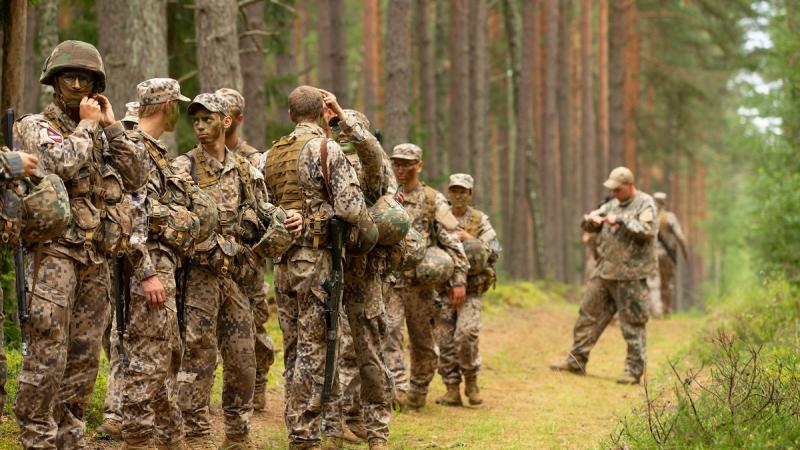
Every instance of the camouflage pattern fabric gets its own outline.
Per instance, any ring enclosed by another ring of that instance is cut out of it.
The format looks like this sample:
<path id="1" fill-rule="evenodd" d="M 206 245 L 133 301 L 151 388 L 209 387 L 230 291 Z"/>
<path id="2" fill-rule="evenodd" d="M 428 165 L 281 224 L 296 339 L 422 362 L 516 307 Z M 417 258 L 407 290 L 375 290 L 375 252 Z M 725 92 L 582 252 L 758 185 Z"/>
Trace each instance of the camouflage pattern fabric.
<path id="1" fill-rule="evenodd" d="M 643 375 L 646 364 L 646 332 L 645 325 L 648 320 L 647 287 L 645 280 L 609 280 L 593 278 L 586 287 L 583 294 L 578 318 L 574 327 L 574 343 L 566 362 L 573 367 L 585 369 L 591 350 L 616 313 L 619 313 L 620 328 L 627 345 L 627 355 L 625 363 L 625 372 L 637 379 Z"/>
<path id="2" fill-rule="evenodd" d="M 664 314 L 667 315 L 671 313 L 674 301 L 675 291 L 676 264 L 669 256 L 666 250 L 660 240 L 656 240 L 655 245 L 658 264 L 658 274 L 659 282 L 658 286 L 661 308 Z M 687 244 L 679 221 L 674 213 L 666 210 L 659 211 L 659 232 L 667 244 L 675 253 L 679 258 L 681 252 L 685 255 Z M 682 250 L 679 254 L 678 250 Z"/>
<path id="3" fill-rule="evenodd" d="M 0 182 L 9 181 L 21 178 L 24 176 L 24 169 L 22 159 L 18 152 L 12 152 L 6 147 L 4 145 L 0 151 Z"/>
<path id="4" fill-rule="evenodd" d="M 136 87 L 140 106 L 145 106 L 163 103 L 173 100 L 190 101 L 188 97 L 183 96 L 180 91 L 180 86 L 178 81 L 170 78 L 152 78 L 139 83 Z"/>
<path id="5" fill-rule="evenodd" d="M 458 310 L 451 307 L 448 299 L 444 300 L 435 331 L 439 350 L 439 358 L 438 371 L 445 384 L 460 384 L 462 377 L 466 378 L 476 375 L 480 369 L 481 361 L 479 350 L 479 336 L 481 325 L 481 315 L 482 295 L 475 293 L 469 293 L 463 304 Z"/>
<path id="6" fill-rule="evenodd" d="M 120 373 L 121 369 L 119 362 L 118 345 L 117 347 L 118 337 L 115 319 L 115 310 L 112 308 L 109 321 L 110 323 L 109 346 L 107 356 L 108 358 L 109 370 L 106 381 L 106 394 L 103 407 L 103 420 L 115 421 L 122 424 L 122 377 Z"/>
<path id="7" fill-rule="evenodd" d="M 5 414 L 5 402 L 7 398 L 7 393 L 5 387 L 7 379 L 7 361 L 5 353 L 5 344 L 0 345 L 0 418 Z M 4 343 L 4 333 L 3 329 L 4 319 L 4 314 L 0 309 L 0 343 Z M 0 286 L 0 301 L 4 300 L 3 291 Z"/>
<path id="8" fill-rule="evenodd" d="M 321 285 L 331 271 L 330 251 L 322 247 L 315 249 L 309 245 L 314 242 L 311 230 L 307 226 L 300 240 L 283 257 L 275 269 L 276 294 L 284 343 L 286 399 L 285 419 L 291 443 L 305 445 L 320 442 L 321 394 L 324 375 L 325 341 L 324 307 L 327 295 Z M 355 172 L 339 146 L 333 141 L 327 142 L 327 155 L 330 195 L 321 170 L 321 146 L 325 133 L 317 124 L 299 123 L 291 134 L 298 137 L 310 134 L 315 137 L 298 154 L 298 180 L 304 196 L 303 217 L 327 220 L 335 216 L 348 223 L 356 223 L 367 211 Z"/>
<path id="9" fill-rule="evenodd" d="M 336 437 L 342 434 L 347 406 L 351 406 L 360 384 L 358 373 L 358 362 L 353 344 L 353 336 L 347 314 L 343 308 L 340 315 L 338 343 L 338 358 L 336 368 L 336 381 L 338 385 L 338 390 L 336 398 L 332 399 L 330 407 L 326 411 L 323 421 L 323 431 L 326 436 Z"/>

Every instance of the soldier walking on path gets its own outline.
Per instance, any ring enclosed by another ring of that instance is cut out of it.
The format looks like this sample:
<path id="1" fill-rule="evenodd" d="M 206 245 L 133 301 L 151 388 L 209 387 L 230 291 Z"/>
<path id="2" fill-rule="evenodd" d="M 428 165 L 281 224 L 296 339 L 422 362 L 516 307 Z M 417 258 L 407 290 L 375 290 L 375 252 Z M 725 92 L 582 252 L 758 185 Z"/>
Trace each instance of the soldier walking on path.
<path id="1" fill-rule="evenodd" d="M 355 171 L 336 142 L 328 139 L 323 118 L 326 108 L 321 90 L 310 86 L 299 86 L 288 95 L 289 115 L 296 126 L 293 132 L 275 142 L 266 157 L 267 182 L 270 198 L 288 211 L 301 213 L 304 221 L 302 233 L 275 268 L 276 300 L 278 304 L 284 348 L 286 402 L 284 415 L 291 449 L 314 449 L 321 447 L 322 390 L 325 373 L 326 339 L 325 308 L 329 293 L 325 289 L 325 282 L 332 274 L 330 227 L 332 219 L 336 218 L 350 224 L 373 223 L 368 213 Z"/>
<path id="2" fill-rule="evenodd" d="M 267 259 L 259 255 L 247 255 L 254 258 L 250 261 L 241 261 L 254 269 L 254 273 L 247 282 L 240 285 L 244 295 L 249 299 L 253 313 L 255 333 L 256 376 L 253 405 L 255 411 L 262 411 L 266 406 L 266 386 L 269 369 L 274 361 L 274 343 L 266 332 L 265 325 L 269 318 L 268 293 L 269 285 L 263 280 L 267 269 Z M 240 129 L 244 121 L 245 101 L 242 95 L 238 91 L 228 88 L 222 88 L 215 92 L 228 102 L 232 119 L 232 125 L 226 131 L 226 147 L 248 160 L 252 166 L 256 168 L 260 174 L 264 175 L 264 153 L 248 144 L 240 135 Z"/>
<path id="3" fill-rule="evenodd" d="M 658 265 L 657 277 L 658 281 L 654 288 L 660 291 L 660 310 L 665 317 L 669 316 L 672 311 L 675 295 L 675 281 L 678 263 L 677 252 L 679 248 L 684 261 L 687 259 L 687 243 L 680 224 L 675 214 L 667 209 L 666 201 L 668 196 L 662 192 L 658 192 L 653 195 L 659 210 L 658 215 L 658 238 L 655 246 Z"/>
<path id="4" fill-rule="evenodd" d="M 496 261 L 499 255 L 500 248 L 496 233 L 491 224 L 487 215 L 470 205 L 472 198 L 474 181 L 472 175 L 460 173 L 451 175 L 449 179 L 448 194 L 453 214 L 459 222 L 458 234 L 470 264 L 467 280 L 467 289 L 465 301 L 461 304 L 444 300 L 436 329 L 437 342 L 439 349 L 439 366 L 438 371 L 447 389 L 445 394 L 437 399 L 437 403 L 452 406 L 461 406 L 460 386 L 463 375 L 465 383 L 465 393 L 470 405 L 480 405 L 482 401 L 477 381 L 477 377 L 481 362 L 478 344 L 481 325 L 481 315 L 482 295 L 496 282 L 496 275 L 492 266 Z"/>
<path id="5" fill-rule="evenodd" d="M 20 373 L 15 409 L 23 448 L 85 448 L 83 416 L 92 393 L 97 372 L 101 339 L 110 314 L 111 280 L 108 259 L 125 252 L 131 229 L 131 212 L 122 197 L 145 185 L 146 177 L 143 154 L 129 138 L 122 124 L 115 119 L 111 103 L 101 93 L 105 88 L 105 72 L 101 56 L 91 44 L 78 41 L 66 41 L 59 44 L 45 62 L 40 79 L 40 83 L 54 87 L 53 100 L 42 114 L 24 116 L 15 124 L 15 136 L 20 140 L 22 149 L 39 157 L 39 174 L 55 174 L 62 178 L 69 192 L 72 220 L 60 236 L 47 243 L 31 247 L 28 253 L 29 320 L 23 332 L 29 340 L 29 350 Z"/>
<path id="6" fill-rule="evenodd" d="M 388 287 L 386 296 L 387 312 L 387 336 L 383 346 L 386 363 L 392 374 L 395 384 L 395 402 L 400 408 L 421 409 L 425 404 L 429 385 L 436 371 L 438 359 L 434 339 L 434 328 L 439 312 L 435 304 L 436 286 L 447 285 L 451 302 L 458 305 L 465 301 L 467 272 L 469 265 L 457 232 L 458 224 L 444 195 L 423 183 L 419 178 L 423 165 L 421 148 L 410 143 L 396 145 L 391 154 L 393 166 L 398 182 L 403 188 L 403 204 L 411 217 L 413 228 L 424 237 L 427 249 L 426 259 L 416 268 L 397 275 L 397 281 Z M 403 347 L 403 317 L 407 323 L 411 358 L 410 378 L 406 374 Z"/>
<path id="7" fill-rule="evenodd" d="M 621 384 L 639 384 L 645 371 L 646 361 L 646 324 L 648 320 L 647 291 L 646 277 L 655 269 L 654 247 L 657 231 L 657 212 L 655 204 L 651 196 L 636 189 L 632 172 L 627 167 L 616 167 L 603 185 L 611 191 L 614 198 L 585 216 L 581 225 L 585 231 L 599 232 L 599 262 L 584 291 L 578 317 L 574 327 L 574 341 L 572 349 L 563 364 L 550 366 L 551 370 L 585 374 L 590 352 L 613 317 L 618 312 L 622 332 L 627 344 L 627 355 L 624 374 L 617 382 Z"/>

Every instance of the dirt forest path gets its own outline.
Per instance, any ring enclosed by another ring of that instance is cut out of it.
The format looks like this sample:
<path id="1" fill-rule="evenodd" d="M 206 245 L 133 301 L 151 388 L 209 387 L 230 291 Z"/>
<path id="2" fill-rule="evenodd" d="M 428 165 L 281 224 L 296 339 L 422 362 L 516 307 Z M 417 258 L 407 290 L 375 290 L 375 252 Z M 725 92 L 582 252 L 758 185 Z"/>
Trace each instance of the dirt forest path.
<path id="1" fill-rule="evenodd" d="M 608 329 L 595 348 L 585 377 L 550 372 L 546 365 L 560 361 L 571 342 L 571 328 L 577 312 L 577 305 L 559 303 L 533 308 L 500 307 L 484 320 L 481 344 L 484 366 L 480 379 L 485 404 L 479 407 L 450 408 L 433 404 L 433 399 L 445 390 L 438 375 L 434 380 L 428 406 L 420 412 L 395 414 L 392 419 L 391 449 L 421 448 L 430 449 L 466 448 L 481 449 L 581 448 L 595 446 L 613 430 L 618 420 L 645 399 L 642 387 L 619 386 L 614 381 L 622 372 L 626 346 L 616 323 Z M 648 355 L 650 374 L 658 373 L 664 368 L 669 356 L 681 349 L 689 340 L 701 323 L 701 318 L 680 316 L 669 320 L 651 320 L 649 327 Z M 285 434 L 280 413 L 282 405 L 282 392 L 272 384 L 267 412 L 255 414 L 256 443 L 262 448 L 285 448 Z"/>

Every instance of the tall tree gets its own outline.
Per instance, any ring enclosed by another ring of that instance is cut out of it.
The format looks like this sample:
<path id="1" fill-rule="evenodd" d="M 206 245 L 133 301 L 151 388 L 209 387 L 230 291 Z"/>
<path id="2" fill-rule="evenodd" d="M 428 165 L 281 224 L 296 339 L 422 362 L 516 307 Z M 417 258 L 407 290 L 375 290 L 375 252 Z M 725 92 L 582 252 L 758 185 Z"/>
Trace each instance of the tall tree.
<path id="1" fill-rule="evenodd" d="M 625 129 L 625 51 L 626 29 L 626 10 L 631 0 L 613 0 L 611 19 L 611 27 L 609 39 L 609 163 L 611 168 L 624 165 Z"/>
<path id="2" fill-rule="evenodd" d="M 639 84 L 641 55 L 640 54 L 640 38 L 637 26 L 638 14 L 635 1 L 630 1 L 625 5 L 624 16 L 625 30 L 624 63 L 625 72 L 624 77 L 624 96 L 623 103 L 624 125 L 624 141 L 623 156 L 624 164 L 632 170 L 637 173 L 636 130 L 636 111 L 639 101 Z"/>
<path id="3" fill-rule="evenodd" d="M 576 227 L 566 225 L 574 222 L 573 207 L 577 202 L 576 189 L 576 174 L 571 164 L 575 160 L 571 157 L 572 149 L 573 105 L 572 98 L 573 94 L 572 73 L 573 64 L 572 59 L 571 31 L 572 17 L 572 0 L 567 0 L 559 0 L 558 23 L 558 84 L 557 94 L 558 112 L 558 128 L 559 156 L 561 196 L 557 203 L 558 211 L 553 211 L 554 214 L 562 213 L 559 225 L 563 256 L 563 265 L 559 278 L 563 281 L 572 281 L 576 272 L 576 267 L 574 251 L 575 233 Z"/>
<path id="4" fill-rule="evenodd" d="M 266 31 L 264 4 L 262 1 L 256 1 L 242 6 L 240 10 L 239 33 L 240 61 L 243 84 L 242 93 L 245 99 L 246 110 L 244 134 L 251 145 L 262 150 L 266 144 L 266 83 L 267 77 L 265 61 Z"/>
<path id="5" fill-rule="evenodd" d="M 470 160 L 471 164 L 470 171 L 475 179 L 475 203 L 483 209 L 487 209 L 489 193 L 488 175 L 489 157 L 488 144 L 489 108 L 488 104 L 489 96 L 488 75 L 489 69 L 487 37 L 488 31 L 488 0 L 474 0 L 470 2 L 469 13 L 469 42 L 471 74 L 470 79 L 470 107 L 469 111 L 471 154 Z"/>
<path id="6" fill-rule="evenodd" d="M 389 149 L 408 140 L 410 88 L 409 82 L 410 50 L 410 32 L 412 12 L 412 0 L 396 0 L 389 3 L 387 9 L 387 17 L 391 18 L 387 23 L 387 35 L 393 37 L 386 40 L 386 75 L 384 112 L 385 116 L 385 147 Z"/>
<path id="7" fill-rule="evenodd" d="M 581 123 L 582 127 L 581 134 L 581 158 L 583 162 L 583 168 L 581 180 L 581 186 L 583 201 L 580 208 L 589 211 L 599 200 L 596 196 L 598 181 L 598 160 L 595 148 L 595 121 L 593 96 L 594 92 L 593 86 L 592 33 L 592 0 L 581 0 L 581 43 L 580 47 L 581 57 L 581 106 L 582 118 Z"/>
<path id="8" fill-rule="evenodd" d="M 301 46 L 298 41 L 301 14 L 294 8 L 294 1 L 285 1 L 281 3 L 268 3 L 267 14 L 270 20 L 269 26 L 271 30 L 269 50 L 274 52 L 274 62 L 275 74 L 274 89 L 270 90 L 269 97 L 273 112 L 272 122 L 278 130 L 267 130 L 274 136 L 282 135 L 293 127 L 288 116 L 287 94 L 298 84 L 298 56 L 301 51 Z"/>
<path id="9" fill-rule="evenodd" d="M 598 140 L 600 159 L 600 178 L 606 176 L 610 170 L 610 157 L 609 100 L 609 36 L 608 23 L 609 13 L 608 0 L 599 0 L 598 5 L 598 53 L 599 57 L 598 70 Z M 602 187 L 598 185 L 596 188 L 596 195 L 600 196 Z"/>
<path id="10" fill-rule="evenodd" d="M 26 41 L 27 13 L 27 0 L 7 0 L 2 6 L 6 8 L 4 12 L 3 35 L 2 87 L 2 97 L 0 103 L 3 113 L 6 108 L 12 108 L 18 112 L 22 110 L 23 104 L 23 95 Z"/>
<path id="11" fill-rule="evenodd" d="M 346 31 L 344 24 L 344 0 L 323 0 L 319 2 L 318 19 L 318 55 L 319 83 L 320 87 L 330 90 L 336 94 L 339 101 L 344 105 L 348 104 Z"/>
<path id="12" fill-rule="evenodd" d="M 212 92 L 219 88 L 227 87 L 242 91 L 242 78 L 239 58 L 230 56 L 239 54 L 239 43 L 237 29 L 237 15 L 238 9 L 236 0 L 197 0 L 195 4 L 195 33 L 196 37 L 198 77 L 201 92 Z"/>
<path id="13" fill-rule="evenodd" d="M 379 106 L 383 103 L 380 95 L 381 81 L 381 71 L 380 56 L 381 34 L 380 6 L 378 0 L 366 0 L 362 11 L 363 15 L 362 24 L 363 28 L 364 54 L 363 71 L 364 75 L 364 88 L 363 92 L 364 104 L 364 113 L 375 125 L 382 124 L 382 118 L 379 114 Z"/>
<path id="14" fill-rule="evenodd" d="M 23 108 L 18 112 L 19 114 L 37 112 L 41 110 L 39 106 L 39 98 L 41 86 L 39 82 L 39 77 L 44 59 L 36 51 L 36 44 L 38 5 L 33 4 L 28 6 L 26 30 L 26 44 L 25 54 L 27 55 L 24 70 Z"/>
<path id="15" fill-rule="evenodd" d="M 125 103 L 137 99 L 136 84 L 150 78 L 168 76 L 166 0 L 144 0 L 140 2 L 131 2 L 124 0 L 96 0 L 96 15 L 105 19 L 97 22 L 98 42 L 99 49 L 102 54 L 107 76 L 106 93 L 112 103 L 117 117 L 123 117 L 125 110 Z"/>
<path id="16" fill-rule="evenodd" d="M 37 23 L 36 27 L 39 52 L 40 57 L 38 62 L 40 67 L 49 53 L 58 43 L 58 0 L 41 0 L 37 6 Z M 50 88 L 42 86 L 39 93 L 39 107 L 42 108 L 52 100 L 52 92 Z"/>
<path id="17" fill-rule="evenodd" d="M 558 38 L 559 34 L 558 7 L 558 0 L 545 0 L 545 10 L 547 26 L 546 34 L 544 96 L 544 147 L 543 151 L 545 175 L 544 184 L 546 188 L 544 192 L 544 210 L 548 211 L 552 220 L 545 221 L 544 233 L 545 241 L 545 257 L 548 262 L 546 276 L 563 280 L 563 253 L 561 249 L 561 224 L 563 219 L 560 212 L 559 204 L 562 198 L 560 181 L 559 140 L 559 124 L 557 96 L 559 81 L 557 77 L 558 61 Z"/>
<path id="18" fill-rule="evenodd" d="M 419 122 L 424 131 L 423 146 L 427 153 L 426 163 L 427 171 L 430 176 L 437 177 L 441 170 L 441 149 L 438 144 L 436 85 L 436 68 L 435 51 L 431 18 L 435 12 L 433 2 L 429 0 L 416 0 L 416 43 L 415 47 L 418 53 L 418 76 L 420 87 L 419 97 L 421 100 Z"/>
<path id="19" fill-rule="evenodd" d="M 470 96 L 470 76 L 469 43 L 469 9 L 467 0 L 450 0 L 450 15 L 452 22 L 450 28 L 450 53 L 451 71 L 450 86 L 449 143 L 448 147 L 450 168 L 451 172 L 466 172 L 470 170 L 471 164 L 471 146 L 469 128 Z"/>
<path id="20" fill-rule="evenodd" d="M 437 153 L 441 164 L 440 172 L 450 172 L 450 162 L 449 153 L 445 150 L 449 148 L 449 138 L 447 129 L 450 107 L 448 91 L 448 82 L 450 75 L 448 56 L 448 35 L 447 31 L 451 21 L 448 12 L 448 0 L 435 0 L 435 19 L 434 38 L 436 69 L 435 81 L 436 89 L 436 117 Z"/>

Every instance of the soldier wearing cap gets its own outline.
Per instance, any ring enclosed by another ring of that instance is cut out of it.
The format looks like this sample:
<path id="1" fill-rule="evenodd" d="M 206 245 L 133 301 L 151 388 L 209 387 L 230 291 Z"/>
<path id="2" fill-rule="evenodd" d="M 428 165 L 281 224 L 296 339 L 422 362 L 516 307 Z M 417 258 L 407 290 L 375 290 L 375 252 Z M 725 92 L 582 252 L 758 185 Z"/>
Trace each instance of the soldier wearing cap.
<path id="1" fill-rule="evenodd" d="M 39 82 L 54 87 L 53 101 L 42 114 L 22 116 L 14 125 L 14 134 L 22 149 L 39 157 L 38 175 L 56 174 L 63 180 L 69 192 L 72 220 L 60 237 L 30 249 L 27 257 L 30 319 L 23 330 L 29 342 L 29 350 L 20 372 L 15 411 L 20 430 L 20 440 L 24 448 L 80 448 L 85 445 L 83 416 L 91 396 L 97 372 L 102 333 L 110 316 L 111 285 L 108 259 L 125 251 L 130 231 L 129 203 L 123 201 L 125 194 L 140 188 L 146 181 L 143 155 L 128 137 L 122 124 L 116 120 L 110 102 L 102 95 L 106 82 L 103 62 L 94 45 L 79 41 L 65 41 L 56 46 L 44 64 Z"/>
<path id="2" fill-rule="evenodd" d="M 496 276 L 492 266 L 499 257 L 500 248 L 496 233 L 491 224 L 487 215 L 470 205 L 473 191 L 473 178 L 470 174 L 456 173 L 449 177 L 448 195 L 453 213 L 459 223 L 458 234 L 470 262 L 470 269 L 468 274 L 466 298 L 462 304 L 444 300 L 436 330 L 437 343 L 439 348 L 439 366 L 438 371 L 447 389 L 445 394 L 437 399 L 437 403 L 452 406 L 463 406 L 459 388 L 462 378 L 465 382 L 465 394 L 471 406 L 482 404 L 477 381 L 477 377 L 481 362 L 478 345 L 481 322 L 481 312 L 482 296 L 495 282 Z"/>
<path id="3" fill-rule="evenodd" d="M 687 257 L 687 243 L 680 224 L 675 214 L 667 209 L 666 201 L 668 196 L 662 192 L 658 192 L 653 195 L 659 210 L 658 217 L 658 238 L 655 245 L 658 269 L 654 276 L 656 282 L 652 289 L 660 294 L 651 296 L 658 303 L 656 307 L 666 317 L 671 313 L 675 293 L 675 278 L 677 262 L 677 250 L 679 249 L 685 261 Z"/>
<path id="4" fill-rule="evenodd" d="M 437 286 L 421 283 L 416 278 L 416 273 L 413 269 L 398 275 L 393 285 L 386 289 L 387 317 L 387 335 L 384 345 L 385 360 L 395 380 L 395 403 L 401 408 L 419 409 L 425 405 L 428 388 L 437 368 L 437 355 L 435 347 L 433 318 L 439 316 L 434 303 Z M 450 300 L 455 305 L 463 304 L 466 292 L 467 273 L 469 265 L 458 235 L 458 221 L 453 215 L 443 194 L 424 184 L 419 178 L 423 165 L 421 148 L 414 144 L 404 143 L 394 147 L 391 156 L 394 171 L 403 193 L 403 205 L 411 217 L 414 229 L 424 237 L 428 247 L 440 246 L 451 257 L 454 267 L 452 275 L 447 282 Z M 408 330 L 411 357 L 410 380 L 406 373 L 403 349 L 402 325 L 404 316 Z"/>
<path id="5" fill-rule="evenodd" d="M 218 346 L 223 359 L 223 381 L 222 406 L 225 423 L 224 448 L 253 448 L 249 435 L 256 370 L 255 365 L 253 317 L 249 302 L 231 277 L 237 270 L 233 266 L 237 254 L 250 237 L 242 233 L 239 219 L 251 212 L 261 217 L 271 215 L 274 209 L 253 186 L 253 180 L 259 176 L 258 171 L 244 158 L 225 146 L 225 132 L 232 122 L 225 99 L 216 94 L 203 93 L 193 99 L 187 110 L 199 144 L 173 161 L 172 168 L 178 175 L 191 178 L 216 203 L 219 213 L 216 228 L 209 238 L 195 245 L 191 265 L 183 270 L 189 270 L 185 308 L 185 345 L 181 370 L 178 375 L 178 401 L 183 417 L 187 443 L 191 449 L 216 448 L 211 436 L 211 422 L 209 412 L 209 400 L 214 378 Z"/>
<path id="6" fill-rule="evenodd" d="M 267 264 L 266 258 L 255 255 L 240 261 L 240 265 L 247 265 L 256 272 L 249 282 L 239 285 L 243 292 L 249 299 L 253 312 L 255 332 L 256 378 L 253 406 L 255 410 L 260 411 L 266 407 L 266 386 L 268 371 L 274 360 L 274 343 L 266 332 L 265 325 L 269 317 L 269 309 L 267 301 L 269 286 L 264 280 Z M 245 102 L 243 97 L 238 91 L 228 88 L 221 88 L 215 92 L 224 98 L 228 103 L 233 124 L 226 130 L 226 144 L 227 148 L 246 158 L 258 171 L 262 180 L 259 184 L 261 189 L 267 189 L 263 182 L 264 163 L 263 152 L 249 145 L 240 135 L 240 130 L 244 120 Z"/>
<path id="7" fill-rule="evenodd" d="M 654 247 L 657 231 L 657 209 L 651 196 L 636 189 L 632 172 L 627 167 L 616 167 L 603 186 L 611 191 L 613 198 L 583 217 L 582 227 L 586 231 L 599 233 L 599 261 L 584 291 L 578 318 L 574 327 L 574 341 L 572 349 L 563 364 L 550 366 L 551 370 L 585 374 L 590 351 L 614 316 L 618 311 L 622 334 L 627 343 L 627 355 L 624 375 L 616 381 L 621 384 L 639 384 L 645 371 L 646 361 L 646 324 L 648 320 L 647 291 L 646 277 L 655 269 Z"/>
<path id="8" fill-rule="evenodd" d="M 126 103 L 126 113 L 122 120 L 125 127 L 129 131 L 134 129 L 139 123 L 139 115 L 140 103 L 136 101 Z"/>

